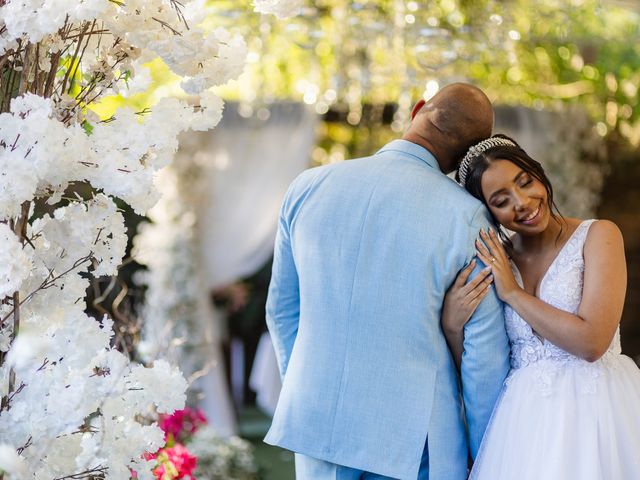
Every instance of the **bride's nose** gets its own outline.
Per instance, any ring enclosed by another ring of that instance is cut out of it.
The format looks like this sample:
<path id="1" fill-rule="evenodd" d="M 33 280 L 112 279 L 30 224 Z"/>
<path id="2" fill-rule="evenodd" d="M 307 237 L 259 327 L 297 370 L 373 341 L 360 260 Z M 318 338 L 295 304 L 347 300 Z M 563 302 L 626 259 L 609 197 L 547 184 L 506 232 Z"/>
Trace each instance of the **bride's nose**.
<path id="1" fill-rule="evenodd" d="M 514 192 L 514 206 L 517 211 L 520 211 L 525 210 L 528 202 L 528 198 L 520 192 L 516 192 L 515 194 Z"/>

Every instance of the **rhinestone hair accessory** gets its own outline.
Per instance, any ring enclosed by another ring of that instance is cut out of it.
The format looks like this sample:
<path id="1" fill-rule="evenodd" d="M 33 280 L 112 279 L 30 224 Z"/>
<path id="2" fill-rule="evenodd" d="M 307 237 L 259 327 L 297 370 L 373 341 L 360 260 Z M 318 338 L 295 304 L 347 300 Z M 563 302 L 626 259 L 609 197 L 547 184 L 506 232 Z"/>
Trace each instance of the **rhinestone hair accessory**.
<path id="1" fill-rule="evenodd" d="M 500 146 L 505 146 L 518 147 L 513 141 L 499 137 L 490 137 L 470 147 L 465 156 L 461 162 L 458 170 L 459 184 L 464 187 L 465 185 L 471 160 L 475 157 L 483 153 L 489 149 Z"/>

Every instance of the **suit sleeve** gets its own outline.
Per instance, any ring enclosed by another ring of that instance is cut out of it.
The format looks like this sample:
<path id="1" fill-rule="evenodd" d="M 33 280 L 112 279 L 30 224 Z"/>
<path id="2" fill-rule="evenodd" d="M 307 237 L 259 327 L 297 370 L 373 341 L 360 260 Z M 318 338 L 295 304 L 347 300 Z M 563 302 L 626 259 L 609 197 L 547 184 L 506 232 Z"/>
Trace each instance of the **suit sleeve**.
<path id="1" fill-rule="evenodd" d="M 274 346 L 281 377 L 283 378 L 286 371 L 298 330 L 300 308 L 299 287 L 298 278 L 291 243 L 287 208 L 291 193 L 291 188 L 284 202 L 280 213 L 275 243 L 271 278 L 266 305 L 266 322 Z"/>
<path id="2" fill-rule="evenodd" d="M 502 303 L 498 298 L 493 286 L 491 291 L 480 304 L 464 329 L 464 349 L 461 366 L 462 387 L 469 432 L 469 444 L 474 460 L 509 368 L 509 346 L 505 328 Z M 486 208 L 482 205 L 474 216 L 470 230 L 469 244 L 473 246 L 481 228 L 492 226 Z M 483 267 L 478 265 L 473 276 Z"/>

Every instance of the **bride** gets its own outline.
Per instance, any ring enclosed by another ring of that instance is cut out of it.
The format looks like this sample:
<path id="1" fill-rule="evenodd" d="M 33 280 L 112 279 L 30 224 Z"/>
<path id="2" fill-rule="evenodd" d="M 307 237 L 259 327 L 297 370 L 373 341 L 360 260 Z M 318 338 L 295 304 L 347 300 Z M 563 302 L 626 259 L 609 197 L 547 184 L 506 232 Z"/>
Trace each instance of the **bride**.
<path id="1" fill-rule="evenodd" d="M 505 304 L 505 320 L 511 346 L 511 371 L 505 383 L 469 479 L 488 480 L 567 480 L 623 480 L 640 478 L 640 371 L 629 357 L 621 355 L 619 329 L 626 287 L 626 270 L 622 236 L 615 224 L 605 220 L 581 220 L 562 217 L 555 206 L 551 186 L 540 164 L 534 160 L 509 137 L 496 135 L 471 148 L 460 165 L 458 180 L 471 194 L 483 201 L 501 228 L 497 231 L 481 232 L 481 241 L 476 241 L 477 256 L 487 268 L 467 283 L 476 261 L 462 271 L 448 292 L 443 305 L 442 326 L 454 358 L 459 364 L 463 351 L 464 325 L 493 282 L 500 298 Z M 515 233 L 509 239 L 504 232 L 504 228 Z"/>

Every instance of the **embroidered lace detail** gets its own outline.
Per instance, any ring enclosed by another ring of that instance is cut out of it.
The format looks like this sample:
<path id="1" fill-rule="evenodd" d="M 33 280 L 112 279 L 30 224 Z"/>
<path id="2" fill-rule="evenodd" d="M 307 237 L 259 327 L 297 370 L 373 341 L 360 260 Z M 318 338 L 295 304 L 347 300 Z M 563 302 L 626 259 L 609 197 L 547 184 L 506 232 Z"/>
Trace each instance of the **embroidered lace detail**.
<path id="1" fill-rule="evenodd" d="M 590 363 L 567 352 L 536 335 L 528 324 L 509 306 L 505 305 L 506 330 L 511 344 L 511 356 L 512 376 L 519 369 L 530 366 L 536 369 L 540 391 L 545 395 L 552 391 L 554 377 L 570 362 L 584 374 L 583 393 L 595 393 L 598 377 L 611 358 L 621 353 L 619 328 L 606 354 L 598 361 Z M 557 308 L 576 314 L 580 305 L 582 294 L 584 270 L 583 248 L 590 225 L 596 220 L 588 220 L 581 223 L 558 254 L 543 277 L 540 287 L 540 299 Z M 517 280 L 522 286 L 522 280 L 517 268 L 513 265 Z"/>

